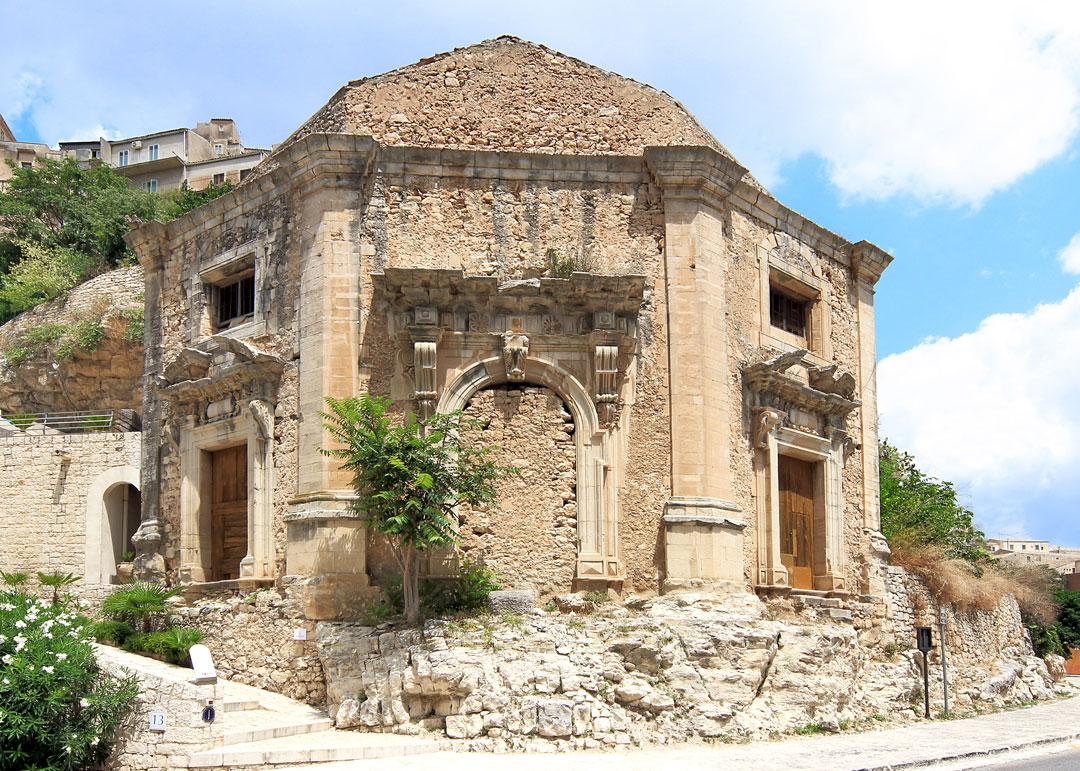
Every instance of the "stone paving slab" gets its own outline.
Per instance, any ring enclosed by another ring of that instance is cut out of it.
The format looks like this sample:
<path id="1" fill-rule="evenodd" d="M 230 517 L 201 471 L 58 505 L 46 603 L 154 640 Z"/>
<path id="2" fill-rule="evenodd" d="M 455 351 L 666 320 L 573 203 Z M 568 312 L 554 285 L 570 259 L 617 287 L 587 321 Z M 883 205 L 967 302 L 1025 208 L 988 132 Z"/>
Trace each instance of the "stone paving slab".
<path id="1" fill-rule="evenodd" d="M 496 755 L 480 753 L 442 753 L 362 762 L 366 771 L 582 771 L 593 771 L 597 768 L 616 768 L 620 771 L 648 771 L 654 769 L 753 769 L 757 771 L 795 771 L 827 769 L 831 771 L 879 771 L 916 768 L 946 761 L 961 762 L 1019 749 L 1053 745 L 1080 739 L 1080 696 L 1028 708 L 961 720 L 939 721 L 870 732 L 808 737 L 741 745 L 685 746 L 634 751 Z M 317 766 L 326 771 L 342 771 L 361 767 L 355 763 L 334 763 Z"/>

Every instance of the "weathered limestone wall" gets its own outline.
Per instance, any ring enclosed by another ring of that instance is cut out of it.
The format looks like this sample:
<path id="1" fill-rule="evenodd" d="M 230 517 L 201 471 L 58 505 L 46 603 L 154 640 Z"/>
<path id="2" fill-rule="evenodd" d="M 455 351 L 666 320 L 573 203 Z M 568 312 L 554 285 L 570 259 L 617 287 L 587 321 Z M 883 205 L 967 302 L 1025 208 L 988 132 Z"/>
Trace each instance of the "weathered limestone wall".
<path id="1" fill-rule="evenodd" d="M 0 354 L 7 355 L 12 349 L 34 347 L 25 336 L 49 328 L 72 327 L 80 322 L 102 322 L 104 334 L 94 351 L 87 351 L 75 345 L 69 358 L 56 357 L 45 351 L 32 354 L 19 364 L 0 363 L 0 413 L 60 411 L 98 411 L 120 409 L 141 409 L 142 337 L 125 338 L 130 322 L 125 314 L 138 313 L 142 307 L 143 274 L 140 267 L 128 267 L 102 274 L 73 289 L 64 296 L 31 309 L 0 326 Z"/>
<path id="2" fill-rule="evenodd" d="M 140 434 L 136 432 L 41 435 L 17 434 L 0 437 L 0 520 L 0 570 L 29 572 L 69 572 L 87 578 L 87 506 L 96 504 L 99 518 L 101 514 L 101 497 L 120 480 L 138 486 Z M 94 594 L 95 581 L 86 579 L 72 586 L 76 592 Z"/>
<path id="3" fill-rule="evenodd" d="M 381 393 L 392 392 L 391 376 L 398 350 L 386 336 L 386 318 L 374 298 L 369 274 L 390 267 L 461 268 L 468 275 L 495 275 L 506 280 L 539 276 L 549 267 L 549 249 L 561 259 L 576 258 L 581 269 L 599 273 L 646 275 L 646 302 L 638 317 L 640 346 L 634 373 L 634 403 L 626 407 L 629 419 L 620 441 L 627 443 L 626 464 L 619 471 L 620 534 L 628 589 L 657 588 L 657 535 L 670 487 L 670 435 L 667 392 L 666 305 L 663 289 L 663 208 L 658 192 L 637 167 L 638 182 L 625 181 L 630 173 L 592 173 L 590 182 L 544 181 L 553 160 L 522 157 L 516 168 L 535 164 L 537 181 L 521 181 L 519 172 L 488 170 L 473 177 L 460 177 L 447 168 L 444 176 L 400 175 L 396 173 L 375 174 L 362 221 L 358 225 L 363 284 L 361 294 L 362 329 L 360 386 Z M 574 162 L 566 162 L 567 176 L 580 174 Z M 528 563 L 514 563 L 515 570 L 527 569 Z M 566 556 L 573 559 L 573 540 Z"/>
<path id="4" fill-rule="evenodd" d="M 218 705 L 222 704 L 223 690 L 222 685 L 196 685 L 190 681 L 191 671 L 105 646 L 97 646 L 96 658 L 103 671 L 121 677 L 136 674 L 141 685 L 135 712 L 120 730 L 116 747 L 107 767 L 119 771 L 154 771 L 161 769 L 189 767 L 188 754 L 220 741 L 228 726 L 228 716 L 220 709 L 222 719 L 208 725 L 201 720 L 201 710 L 211 698 Z M 148 727 L 149 716 L 152 711 L 165 711 L 167 726 L 164 732 L 150 731 Z"/>
<path id="5" fill-rule="evenodd" d="M 821 339 L 810 357 L 815 365 L 836 362 L 855 373 L 859 364 L 859 331 L 852 270 L 820 250 L 733 208 L 727 227 L 730 263 L 727 272 L 726 305 L 729 320 L 728 335 L 731 368 L 735 371 L 775 354 L 777 350 L 792 350 L 796 346 L 785 339 L 762 341 L 762 335 L 781 337 L 762 321 L 763 297 L 767 297 L 769 259 L 813 277 L 824 286 Z M 733 377 L 728 385 L 731 408 L 731 453 L 734 499 L 748 512 L 744 544 L 748 578 L 756 561 L 757 523 L 753 514 L 756 508 L 750 416 L 743 406 L 744 395 L 741 377 Z M 863 449 L 860 445 L 846 461 L 843 471 L 844 548 L 848 555 L 846 576 L 849 586 L 858 592 L 870 592 L 861 569 L 870 544 L 864 530 Z M 861 437 L 862 408 L 848 414 L 845 429 L 850 436 Z M 763 351 L 762 345 L 770 346 L 771 352 Z"/>
<path id="6" fill-rule="evenodd" d="M 235 595 L 199 601 L 189 606 L 179 606 L 174 609 L 176 622 L 183 626 L 199 629 L 204 635 L 203 643 L 211 651 L 219 676 L 231 681 L 267 690 L 316 706 L 325 704 L 325 683 L 322 668 L 315 649 L 315 625 L 304 617 L 302 602 L 297 593 L 287 587 L 283 590 L 275 589 L 262 590 L 246 595 Z M 294 630 L 305 629 L 307 640 L 294 640 Z"/>
<path id="7" fill-rule="evenodd" d="M 289 362 L 278 384 L 274 423 L 273 486 L 274 490 L 272 524 L 278 575 L 284 574 L 285 513 L 288 509 L 287 499 L 296 493 L 298 425 L 297 390 L 298 386 L 296 313 L 299 266 L 298 247 L 290 242 L 288 223 L 299 216 L 290 209 L 287 194 L 264 196 L 256 204 L 233 212 L 225 224 L 219 218 L 177 236 L 168 245 L 160 270 L 148 271 L 148 293 L 153 282 L 161 285 L 160 305 L 147 318 L 149 339 L 154 341 L 146 361 L 147 373 L 160 374 L 165 364 L 175 358 L 184 347 L 201 341 L 209 312 L 209 299 L 201 289 L 199 272 L 221 254 L 255 243 L 265 266 L 260 273 L 257 290 L 263 323 L 247 341 L 257 348 Z M 173 403 L 152 394 L 146 402 L 144 419 L 149 426 L 160 425 L 160 445 L 148 448 L 154 485 L 147 490 L 151 512 L 163 525 L 162 553 L 168 571 L 173 572 L 180 566 L 180 449 L 181 427 L 191 420 L 202 422 L 207 402 Z M 247 395 L 238 390 L 216 395 L 243 400 Z"/>
<path id="8" fill-rule="evenodd" d="M 497 503 L 482 509 L 464 511 L 461 523 L 462 553 L 470 559 L 483 560 L 507 586 L 534 588 L 540 595 L 569 592 L 574 578 L 577 533 L 575 453 L 573 420 L 561 399 L 549 389 L 511 386 L 479 390 L 464 412 L 466 419 L 479 421 L 486 427 L 466 433 L 466 441 L 500 448 L 491 456 L 498 464 L 516 466 L 521 472 L 499 482 Z"/>
<path id="9" fill-rule="evenodd" d="M 1039 698 L 1046 678 L 1047 667 L 1043 660 L 1035 656 L 1029 634 L 1023 624 L 1018 604 L 1012 596 L 1005 596 L 993 610 L 960 610 L 951 606 L 946 606 L 946 665 L 949 677 L 951 706 L 963 709 L 982 702 L 993 706 Z M 898 566 L 890 566 L 887 575 L 889 613 L 883 631 L 902 647 L 914 647 L 916 626 L 932 627 L 935 648 L 930 655 L 930 671 L 932 708 L 940 709 L 943 702 L 940 649 L 939 607 L 922 580 Z"/>

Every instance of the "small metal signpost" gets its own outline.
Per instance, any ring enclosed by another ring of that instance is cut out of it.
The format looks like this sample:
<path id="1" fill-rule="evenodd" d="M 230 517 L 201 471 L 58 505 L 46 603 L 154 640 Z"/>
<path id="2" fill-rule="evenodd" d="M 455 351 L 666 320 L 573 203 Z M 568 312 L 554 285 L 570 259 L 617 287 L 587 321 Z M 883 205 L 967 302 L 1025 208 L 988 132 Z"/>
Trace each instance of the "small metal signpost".
<path id="1" fill-rule="evenodd" d="M 922 653 L 923 665 L 925 718 L 930 719 L 929 695 L 928 674 L 928 652 L 933 648 L 932 631 L 932 627 L 916 627 L 917 643 L 917 648 Z"/>
<path id="2" fill-rule="evenodd" d="M 947 611 L 943 606 L 939 611 L 941 660 L 942 668 L 943 690 L 943 714 L 948 718 L 949 710 L 949 697 L 947 673 L 946 656 L 945 635 L 947 619 Z"/>

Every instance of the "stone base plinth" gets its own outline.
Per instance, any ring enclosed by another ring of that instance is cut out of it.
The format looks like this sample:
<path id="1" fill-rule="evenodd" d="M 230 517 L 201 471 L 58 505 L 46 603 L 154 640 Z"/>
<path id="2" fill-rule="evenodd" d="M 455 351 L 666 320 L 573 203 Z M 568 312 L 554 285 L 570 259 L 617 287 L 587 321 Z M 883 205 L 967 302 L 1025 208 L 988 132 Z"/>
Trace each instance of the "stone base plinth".
<path id="1" fill-rule="evenodd" d="M 665 515 L 663 519 L 666 573 L 662 586 L 663 591 L 695 590 L 746 591 L 746 581 L 743 575 L 743 530 L 745 526 L 739 507 L 729 502 L 711 498 L 673 497 L 667 502 Z"/>

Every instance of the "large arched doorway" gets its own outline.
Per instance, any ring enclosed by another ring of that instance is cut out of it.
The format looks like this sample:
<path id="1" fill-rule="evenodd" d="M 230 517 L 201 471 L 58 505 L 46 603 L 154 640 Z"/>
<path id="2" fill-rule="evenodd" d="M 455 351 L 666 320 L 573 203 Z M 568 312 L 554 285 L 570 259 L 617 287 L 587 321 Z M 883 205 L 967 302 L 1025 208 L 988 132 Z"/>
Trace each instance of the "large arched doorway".
<path id="1" fill-rule="evenodd" d="M 575 575 L 577 555 L 577 480 L 574 418 L 561 398 L 550 388 L 524 383 L 506 383 L 478 389 L 469 399 L 462 414 L 471 426 L 464 431 L 463 441 L 495 448 L 491 457 L 497 464 L 515 466 L 519 472 L 500 481 L 496 502 L 481 508 L 463 507 L 459 512 L 462 556 L 472 559 L 481 559 L 509 585 L 533 587 L 540 595 L 571 591 Z"/>
<path id="2" fill-rule="evenodd" d="M 575 478 L 576 570 L 574 575 L 575 581 L 622 580 L 619 552 L 618 517 L 612 467 L 608 460 L 612 432 L 602 430 L 592 400 L 580 382 L 565 370 L 548 361 L 530 358 L 527 363 L 527 380 L 560 399 L 573 421 L 574 468 Z M 529 386 L 524 383 L 510 383 L 506 377 L 502 357 L 495 359 L 484 359 L 461 371 L 446 385 L 436 406 L 437 411 L 446 413 L 465 409 L 475 394 L 490 387 Z M 517 583 L 515 576 L 504 576 L 510 585 Z"/>

